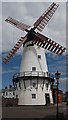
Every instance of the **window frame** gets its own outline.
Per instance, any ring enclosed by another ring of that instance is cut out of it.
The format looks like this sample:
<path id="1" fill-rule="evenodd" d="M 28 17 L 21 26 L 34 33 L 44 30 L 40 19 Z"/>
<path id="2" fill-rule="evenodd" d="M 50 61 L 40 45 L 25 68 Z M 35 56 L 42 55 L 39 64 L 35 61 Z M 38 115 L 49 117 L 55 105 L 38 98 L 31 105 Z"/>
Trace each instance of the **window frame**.
<path id="1" fill-rule="evenodd" d="M 32 95 L 32 99 L 36 99 L 36 94 L 33 93 Z"/>
<path id="2" fill-rule="evenodd" d="M 10 93 L 9 91 L 9 95 L 12 95 L 11 91 Z"/>
<path id="3" fill-rule="evenodd" d="M 36 67 L 32 67 L 32 71 L 36 71 Z"/>
<path id="4" fill-rule="evenodd" d="M 38 55 L 38 59 L 41 59 L 41 55 Z"/>
<path id="5" fill-rule="evenodd" d="M 35 82 L 31 83 L 33 84 L 33 88 L 36 88 L 36 83 Z"/>
<path id="6" fill-rule="evenodd" d="M 47 82 L 46 84 L 46 90 L 48 90 L 48 88 L 49 84 Z"/>

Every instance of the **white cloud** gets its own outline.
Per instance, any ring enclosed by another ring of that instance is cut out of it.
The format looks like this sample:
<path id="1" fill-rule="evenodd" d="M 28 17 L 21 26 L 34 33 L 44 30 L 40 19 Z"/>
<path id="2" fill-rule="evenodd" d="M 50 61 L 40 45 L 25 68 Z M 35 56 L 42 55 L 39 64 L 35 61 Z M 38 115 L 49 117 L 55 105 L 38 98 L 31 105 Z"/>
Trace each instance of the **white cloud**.
<path id="1" fill-rule="evenodd" d="M 2 52 L 2 3 L 0 3 L 0 52 Z"/>
<path id="2" fill-rule="evenodd" d="M 67 0 L 2 0 L 2 2 L 33 2 L 31 1 L 36 2 L 67 2 Z"/>
<path id="3" fill-rule="evenodd" d="M 7 24 L 4 20 L 9 16 L 14 17 L 12 18 L 18 19 L 18 20 L 30 25 L 32 25 L 37 19 L 48 7 L 50 3 L 45 3 L 47 2 L 43 3 L 44 2 L 38 3 L 22 3 L 24 2 L 20 3 L 22 2 L 17 3 L 13 2 L 6 2 L 2 4 L 3 18 L 3 40 L 2 38 L 3 42 L 3 51 L 6 51 L 11 50 L 11 49 L 14 45 L 19 39 L 21 36 L 25 35 L 25 32 L 23 32 L 14 27 L 9 24 Z M 46 34 L 44 35 L 48 36 L 54 40 L 62 45 L 66 46 L 65 45 L 65 41 L 66 37 L 65 34 L 66 36 L 65 32 L 66 34 L 65 29 L 66 29 L 65 26 L 66 23 L 64 22 L 66 21 L 65 18 L 66 18 L 65 3 L 60 3 L 60 5 L 56 12 L 46 27 L 42 33 L 42 34 Z M 20 50 L 21 52 L 22 47 Z"/>
<path id="4" fill-rule="evenodd" d="M 60 79 L 59 81 L 60 85 L 62 83 L 67 83 L 68 82 L 68 78 L 62 78 L 64 79 Z"/>

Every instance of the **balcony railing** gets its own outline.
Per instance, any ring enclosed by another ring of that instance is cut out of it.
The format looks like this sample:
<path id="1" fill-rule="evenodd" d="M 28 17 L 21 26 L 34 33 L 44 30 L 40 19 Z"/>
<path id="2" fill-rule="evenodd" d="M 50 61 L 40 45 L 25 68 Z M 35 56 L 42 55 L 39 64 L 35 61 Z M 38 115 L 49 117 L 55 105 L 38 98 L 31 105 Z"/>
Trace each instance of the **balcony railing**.
<path id="1" fill-rule="evenodd" d="M 33 76 L 46 77 L 54 78 L 54 75 L 47 72 L 35 71 L 24 71 L 26 72 L 22 72 L 14 74 L 13 78 L 16 78 L 29 76 Z"/>

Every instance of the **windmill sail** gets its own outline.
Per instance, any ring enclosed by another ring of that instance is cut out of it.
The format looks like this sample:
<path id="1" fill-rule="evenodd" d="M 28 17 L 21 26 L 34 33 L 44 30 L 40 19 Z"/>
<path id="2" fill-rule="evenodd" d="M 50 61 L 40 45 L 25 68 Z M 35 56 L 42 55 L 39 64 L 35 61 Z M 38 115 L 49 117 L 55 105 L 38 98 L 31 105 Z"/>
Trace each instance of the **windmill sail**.
<path id="1" fill-rule="evenodd" d="M 59 5 L 55 3 L 52 3 L 48 9 L 46 9 L 48 10 L 44 12 L 34 24 L 35 29 L 36 27 L 41 33 L 42 31 L 49 21 L 55 12 Z"/>
<path id="2" fill-rule="evenodd" d="M 35 37 L 32 43 L 37 45 L 38 46 L 39 46 L 45 49 L 49 50 L 54 53 L 61 55 L 65 50 L 66 48 L 57 43 L 49 38 L 39 33 L 38 32 L 35 36 Z"/>
<path id="3" fill-rule="evenodd" d="M 3 57 L 3 61 L 6 65 L 7 61 L 8 63 L 9 61 L 17 51 L 22 45 L 26 40 L 28 38 L 24 37 L 21 37 L 17 43 L 16 44 L 7 55 L 4 59 Z"/>
<path id="4" fill-rule="evenodd" d="M 28 30 L 26 29 L 30 28 L 30 26 L 16 20 L 10 17 L 8 17 L 5 21 L 13 25 L 23 31 Z"/>
<path id="5" fill-rule="evenodd" d="M 59 5 L 53 2 L 47 10 L 47 11 L 44 12 L 40 17 L 34 24 L 34 28 L 32 28 L 29 30 L 27 29 L 31 26 L 22 23 L 10 17 L 5 20 L 7 22 L 13 25 L 23 31 L 24 31 L 28 32 L 25 37 L 21 37 L 14 47 L 12 49 L 3 60 L 3 61 L 6 65 L 7 62 L 9 62 L 10 58 L 14 57 L 13 56 L 21 46 L 23 43 L 23 47 L 27 42 L 31 41 L 32 46 L 33 45 L 36 44 L 36 45 L 48 50 L 50 50 L 50 51 L 59 55 L 60 55 L 64 52 L 66 48 L 57 43 L 49 38 L 39 33 L 36 33 L 35 30 L 36 28 L 41 32 L 47 24 L 55 12 Z"/>

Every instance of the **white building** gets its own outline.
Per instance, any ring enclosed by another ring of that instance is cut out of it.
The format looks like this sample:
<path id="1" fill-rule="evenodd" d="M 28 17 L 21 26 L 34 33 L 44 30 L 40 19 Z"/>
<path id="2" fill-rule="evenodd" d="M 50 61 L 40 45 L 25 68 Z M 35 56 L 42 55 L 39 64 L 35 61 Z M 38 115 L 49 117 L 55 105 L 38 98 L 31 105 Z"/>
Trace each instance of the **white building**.
<path id="1" fill-rule="evenodd" d="M 5 89 L 2 89 L 2 97 L 7 98 L 16 98 L 16 96 L 15 91 L 13 87 L 9 88 L 11 87 L 7 88 L 9 87 L 5 87 Z"/>
<path id="2" fill-rule="evenodd" d="M 20 73 L 14 75 L 13 82 L 14 86 L 16 90 L 16 94 L 18 95 L 19 100 L 18 105 L 47 105 L 45 104 L 49 103 L 53 104 L 53 100 L 51 88 L 51 83 L 52 81 L 53 83 L 54 79 L 50 78 L 48 71 L 47 63 L 46 61 L 45 50 L 42 48 L 38 47 L 34 45 L 33 47 L 30 43 L 30 42 L 24 45 L 26 46 L 24 47 L 22 60 L 20 68 Z"/>

